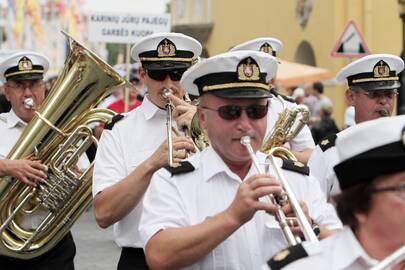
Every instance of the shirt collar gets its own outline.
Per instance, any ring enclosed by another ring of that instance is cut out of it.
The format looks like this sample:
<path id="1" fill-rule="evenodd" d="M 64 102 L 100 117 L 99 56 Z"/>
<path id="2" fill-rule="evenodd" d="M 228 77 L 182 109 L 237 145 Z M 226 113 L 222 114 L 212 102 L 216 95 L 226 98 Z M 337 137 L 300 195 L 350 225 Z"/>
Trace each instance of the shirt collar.
<path id="1" fill-rule="evenodd" d="M 146 120 L 150 120 L 152 118 L 157 114 L 165 114 L 165 111 L 158 107 L 149 100 L 149 95 L 146 95 L 142 103 L 141 107 L 144 113 L 145 117 Z"/>
<path id="2" fill-rule="evenodd" d="M 212 147 L 213 146 L 209 146 L 202 152 L 201 163 L 203 178 L 204 181 L 208 181 L 214 177 L 215 175 L 223 173 L 227 175 L 234 180 L 239 182 L 243 181 L 239 177 L 239 176 L 232 172 L 222 159 Z M 257 174 L 257 170 L 252 165 L 248 173 L 245 178 L 246 179 L 253 175 Z M 259 160 L 262 160 L 262 155 L 258 154 L 257 156 L 260 156 Z"/>
<path id="3" fill-rule="evenodd" d="M 23 126 L 24 128 L 27 124 L 27 123 L 18 117 L 13 110 L 12 108 L 9 113 L 7 115 L 7 127 L 9 128 L 13 128 L 17 126 L 19 124 Z"/>
<path id="4" fill-rule="evenodd" d="M 334 258 L 346 258 L 344 259 L 333 261 L 337 264 L 335 269 L 345 269 L 351 265 L 357 260 L 362 264 L 363 264 L 367 267 L 373 266 L 379 262 L 368 255 L 360 244 L 352 231 L 349 227 L 345 227 L 340 235 L 341 239 L 339 240 L 343 243 L 347 243 L 344 245 L 337 245 L 337 247 L 334 251 Z"/>

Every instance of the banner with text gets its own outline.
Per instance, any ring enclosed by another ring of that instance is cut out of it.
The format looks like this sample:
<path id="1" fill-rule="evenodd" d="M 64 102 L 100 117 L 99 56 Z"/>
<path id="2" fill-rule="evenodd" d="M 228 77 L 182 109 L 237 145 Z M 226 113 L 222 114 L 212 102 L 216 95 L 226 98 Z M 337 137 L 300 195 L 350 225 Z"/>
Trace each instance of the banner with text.
<path id="1" fill-rule="evenodd" d="M 134 43 L 141 38 L 154 33 L 161 32 L 170 32 L 170 14 L 130 14 L 104 13 L 96 12 L 89 14 L 88 20 L 89 40 L 95 42 L 122 43 Z"/>

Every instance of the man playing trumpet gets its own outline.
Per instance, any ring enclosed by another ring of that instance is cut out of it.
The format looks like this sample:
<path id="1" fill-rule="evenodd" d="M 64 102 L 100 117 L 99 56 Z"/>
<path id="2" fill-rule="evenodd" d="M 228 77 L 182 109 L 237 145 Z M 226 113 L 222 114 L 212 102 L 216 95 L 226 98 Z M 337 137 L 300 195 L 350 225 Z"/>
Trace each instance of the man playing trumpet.
<path id="1" fill-rule="evenodd" d="M 202 49 L 200 43 L 194 39 L 183 34 L 171 33 L 158 33 L 141 39 L 132 49 L 132 56 L 135 61 L 140 61 L 142 65 L 139 72 L 140 77 L 145 83 L 148 89 L 148 93 L 144 99 L 142 105 L 127 114 L 116 116 L 111 123 L 107 124 L 102 134 L 96 156 L 93 183 L 94 210 L 97 223 L 104 228 L 114 224 L 116 243 L 123 248 L 117 269 L 147 269 L 138 228 L 142 206 L 142 198 L 149 185 L 153 173 L 159 169 L 169 164 L 168 160 L 169 150 L 166 138 L 166 114 L 165 107 L 169 100 L 173 103 L 174 108 L 172 113 L 178 127 L 188 126 L 195 112 L 195 107 L 182 100 L 184 92 L 180 84 L 180 80 L 183 74 L 199 56 Z M 193 143 L 190 138 L 183 136 L 173 137 L 170 151 L 173 156 L 173 162 L 177 163 L 186 157 L 186 153 L 195 151 Z M 183 170 L 183 165 L 177 168 Z M 170 91 L 170 95 L 163 94 Z"/>
<path id="2" fill-rule="evenodd" d="M 154 269 L 177 269 L 185 267 L 192 269 L 259 269 L 268 256 L 275 253 L 287 244 L 278 224 L 272 215 L 278 210 L 276 205 L 259 200 L 262 196 L 281 193 L 280 183 L 271 175 L 258 174 L 245 147 L 239 142 L 243 136 L 250 136 L 252 149 L 256 152 L 261 145 L 266 129 L 270 88 L 267 83 L 277 71 L 277 62 L 274 57 L 262 52 L 240 51 L 219 55 L 198 63 L 187 71 L 181 81 L 183 87 L 191 94 L 200 96 L 200 103 L 197 112 L 201 127 L 207 131 L 211 146 L 189 158 L 187 167 L 182 170 L 170 168 L 162 169 L 155 173 L 143 202 L 144 206 L 140 226 L 140 234 L 145 247 L 145 253 L 149 266 Z M 327 204 L 317 181 L 307 176 L 307 167 L 302 164 L 278 159 L 276 164 L 283 166 L 285 174 L 291 185 L 306 214 L 306 221 L 313 225 L 317 223 L 321 226 L 320 234 L 325 237 L 330 229 L 339 229 L 341 225 L 331 205 Z M 255 154 L 259 162 L 263 162 L 266 156 L 259 152 Z M 285 215 L 291 215 L 291 207 L 287 205 L 283 207 Z"/>

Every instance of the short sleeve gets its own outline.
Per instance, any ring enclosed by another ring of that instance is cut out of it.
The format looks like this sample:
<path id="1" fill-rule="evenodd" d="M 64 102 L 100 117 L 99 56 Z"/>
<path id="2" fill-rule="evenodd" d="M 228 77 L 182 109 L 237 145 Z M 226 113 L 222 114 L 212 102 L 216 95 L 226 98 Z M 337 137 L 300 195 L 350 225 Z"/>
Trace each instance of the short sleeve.
<path id="1" fill-rule="evenodd" d="M 149 187 L 143 199 L 143 207 L 139 229 L 143 246 L 145 246 L 151 237 L 161 230 L 169 228 L 176 228 L 189 226 L 190 222 L 187 216 L 186 210 L 175 180 L 166 169 L 159 169 L 153 176 Z"/>
<path id="2" fill-rule="evenodd" d="M 102 134 L 99 142 L 95 159 L 95 163 L 93 175 L 93 198 L 98 193 L 108 187 L 118 182 L 126 176 L 126 169 L 123 156 L 122 144 L 120 142 L 119 138 L 120 138 L 115 130 L 104 130 Z"/>

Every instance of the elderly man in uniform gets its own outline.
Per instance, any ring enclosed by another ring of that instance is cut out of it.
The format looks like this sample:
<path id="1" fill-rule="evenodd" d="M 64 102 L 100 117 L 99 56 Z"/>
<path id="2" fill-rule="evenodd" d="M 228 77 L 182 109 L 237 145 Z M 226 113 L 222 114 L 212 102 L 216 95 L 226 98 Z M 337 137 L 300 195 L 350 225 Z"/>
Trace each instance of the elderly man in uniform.
<path id="1" fill-rule="evenodd" d="M 31 186 L 35 186 L 39 183 L 46 181 L 46 177 L 47 167 L 36 160 L 11 160 L 5 159 L 8 154 L 17 141 L 26 126 L 34 116 L 35 108 L 43 102 L 45 95 L 45 86 L 43 78 L 49 67 L 49 62 L 46 57 L 36 52 L 25 51 L 12 54 L 0 63 L 0 79 L 4 84 L 5 90 L 5 94 L 12 107 L 10 112 L 0 114 L 0 133 L 2 137 L 2 142 L 0 145 L 0 176 L 10 176 Z M 70 231 L 55 247 L 46 253 L 34 259 L 26 260 L 21 260 L 0 256 L 0 264 L 2 269 L 61 269 L 74 269 L 74 264 L 73 260 L 76 252 L 75 245 Z M 24 223 L 28 230 L 38 227 L 37 220 L 31 216 L 24 219 Z"/>
<path id="2" fill-rule="evenodd" d="M 344 230 L 316 244 L 312 243 L 304 243 L 281 252 L 268 262 L 272 270 L 281 269 L 328 269 L 333 270 L 356 269 L 369 269 L 387 257 L 405 246 L 405 228 L 404 224 L 405 210 L 405 116 L 396 116 L 366 122 L 353 127 L 337 138 L 336 147 L 340 161 L 334 168 L 342 190 L 336 198 L 337 211 L 341 219 L 346 226 Z M 395 269 L 402 270 L 405 266 L 405 260 L 401 259 L 400 264 L 394 263 L 388 269 Z"/>
<path id="3" fill-rule="evenodd" d="M 367 56 L 353 62 L 342 69 L 336 77 L 339 82 L 347 81 L 348 87 L 345 94 L 349 104 L 355 107 L 355 123 L 360 123 L 382 117 L 390 116 L 392 114 L 398 87 L 400 86 L 398 74 L 404 69 L 404 63 L 402 59 L 396 56 L 387 54 L 377 54 Z M 336 138 L 347 131 L 344 130 L 339 133 L 330 137 L 326 138 L 319 143 L 312 153 L 308 164 L 311 169 L 311 173 L 320 181 L 321 187 L 328 199 L 333 195 L 339 193 L 340 189 L 333 168 L 336 164 L 338 160 L 337 152 L 334 146 Z"/>
<path id="4" fill-rule="evenodd" d="M 277 207 L 273 204 L 258 200 L 263 196 L 281 191 L 279 182 L 271 175 L 258 174 L 247 150 L 241 143 L 241 137 L 249 136 L 254 153 L 261 147 L 267 124 L 268 99 L 271 95 L 268 83 L 277 71 L 277 60 L 268 54 L 254 51 L 237 51 L 218 55 L 198 63 L 187 71 L 182 79 L 182 85 L 190 94 L 200 96 L 200 103 L 197 112 L 202 129 L 206 130 L 212 145 L 192 156 L 178 168 L 164 168 L 155 173 L 144 199 L 144 206 L 140 226 L 140 233 L 144 244 L 147 261 L 151 268 L 177 269 L 190 266 L 186 269 L 258 269 L 268 257 L 287 245 L 281 229 L 273 216 L 265 212 L 274 213 Z M 307 176 L 309 168 L 302 164 L 277 159 L 277 166 L 281 166 L 305 212 L 310 224 L 318 223 L 321 228 L 320 232 L 322 236 L 328 235 L 330 229 L 338 229 L 341 225 L 332 206 L 327 204 L 316 180 Z M 256 155 L 259 162 L 264 162 L 266 156 L 258 151 Z M 287 215 L 291 214 L 290 205 L 284 208 Z"/>
<path id="5" fill-rule="evenodd" d="M 315 146 L 309 127 L 306 124 L 299 133 L 287 143 L 288 146 L 298 160 L 305 164 L 307 163 L 312 150 Z M 269 100 L 271 104 L 267 119 L 268 119 L 267 130 L 266 134 L 270 135 L 280 114 L 285 109 L 294 109 L 297 105 L 292 98 L 282 95 L 272 88 L 272 94 L 273 94 Z M 276 57 L 283 45 L 281 41 L 275 38 L 265 37 L 251 40 L 237 45 L 230 50 L 231 51 L 247 50 L 260 51 L 267 53 Z M 274 83 L 275 77 L 268 83 Z"/>
<path id="6" fill-rule="evenodd" d="M 111 123 L 107 124 L 101 138 L 96 157 L 93 181 L 94 211 L 97 223 L 104 228 L 114 224 L 115 241 L 123 249 L 117 269 L 147 269 L 138 228 L 142 207 L 142 198 L 149 185 L 153 173 L 162 167 L 168 165 L 168 150 L 165 106 L 169 97 L 175 106 L 173 114 L 179 128 L 189 125 L 196 110 L 195 106 L 190 105 L 183 100 L 184 92 L 180 84 L 180 80 L 183 74 L 200 55 L 202 48 L 199 42 L 192 38 L 182 34 L 174 33 L 157 33 L 144 38 L 138 42 L 132 49 L 132 56 L 135 61 L 140 61 L 142 65 L 139 72 L 140 77 L 145 83 L 148 89 L 148 93 L 138 108 L 124 115 L 117 115 Z M 173 161 L 178 162 L 186 157 L 187 152 L 195 151 L 192 140 L 184 136 L 173 137 Z M 165 98 L 164 92 L 170 90 L 172 94 Z"/>

